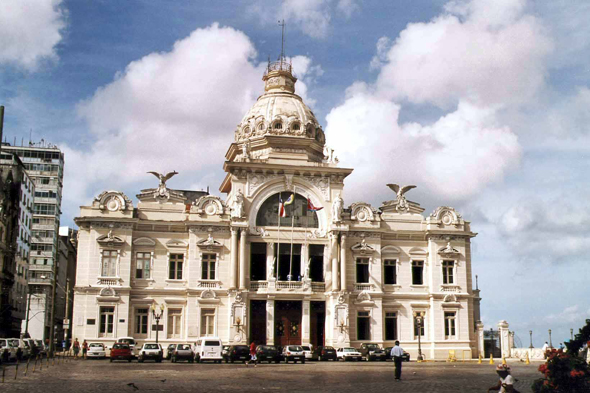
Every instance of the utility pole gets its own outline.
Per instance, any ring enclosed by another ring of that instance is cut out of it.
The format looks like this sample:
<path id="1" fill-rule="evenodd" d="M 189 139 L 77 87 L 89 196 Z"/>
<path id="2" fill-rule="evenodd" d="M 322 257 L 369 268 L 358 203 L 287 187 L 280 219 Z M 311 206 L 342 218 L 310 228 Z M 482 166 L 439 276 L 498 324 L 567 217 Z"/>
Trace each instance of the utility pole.
<path id="1" fill-rule="evenodd" d="M 69 313 L 69 304 L 70 284 L 69 279 L 67 279 L 66 282 L 66 301 L 65 306 L 66 308 L 65 313 L 66 311 L 65 318 L 68 323 L 65 328 L 66 332 L 65 336 L 66 346 L 69 342 L 70 336 L 70 329 L 71 325 Z"/>
<path id="2" fill-rule="evenodd" d="M 50 324 L 50 334 L 49 341 L 50 339 L 48 356 L 53 356 L 54 350 L 55 326 L 55 319 L 56 297 L 56 293 L 57 287 L 56 283 L 57 279 L 57 261 L 54 260 L 53 268 L 52 291 L 51 307 Z"/>
<path id="3" fill-rule="evenodd" d="M 3 134 L 4 113 L 5 108 L 4 106 L 0 106 L 0 153 L 1 151 L 1 145 Z"/>
<path id="4" fill-rule="evenodd" d="M 24 338 L 28 338 L 29 336 L 28 330 L 29 322 L 30 309 L 31 297 L 31 287 L 29 283 L 27 283 L 27 297 L 28 295 L 27 303 L 26 318 L 25 327 Z"/>

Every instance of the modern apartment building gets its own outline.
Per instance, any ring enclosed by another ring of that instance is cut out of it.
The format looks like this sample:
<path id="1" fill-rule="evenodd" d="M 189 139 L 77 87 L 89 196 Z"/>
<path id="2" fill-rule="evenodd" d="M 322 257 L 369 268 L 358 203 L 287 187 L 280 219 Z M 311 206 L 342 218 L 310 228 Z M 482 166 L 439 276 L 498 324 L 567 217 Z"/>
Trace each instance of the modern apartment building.
<path id="1" fill-rule="evenodd" d="M 42 141 L 38 143 L 33 143 L 23 146 L 11 146 L 3 143 L 2 151 L 15 153 L 23 163 L 29 176 L 33 181 L 35 188 L 30 244 L 29 273 L 28 279 L 29 291 L 28 324 L 26 320 L 22 326 L 22 332 L 39 339 L 45 339 L 49 337 L 51 324 L 51 312 L 52 284 L 53 276 L 57 273 L 56 287 L 66 287 L 65 276 L 58 273 L 58 236 L 60 221 L 63 181 L 64 155 L 57 146 Z M 56 325 L 61 325 L 62 321 L 55 318 Z"/>

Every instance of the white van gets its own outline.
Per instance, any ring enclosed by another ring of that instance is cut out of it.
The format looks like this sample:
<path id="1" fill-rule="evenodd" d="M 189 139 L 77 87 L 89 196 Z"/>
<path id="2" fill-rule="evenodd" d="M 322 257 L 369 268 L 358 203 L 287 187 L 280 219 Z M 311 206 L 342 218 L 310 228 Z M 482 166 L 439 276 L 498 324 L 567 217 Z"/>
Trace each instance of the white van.
<path id="1" fill-rule="evenodd" d="M 222 359 L 222 343 L 220 339 L 216 337 L 204 337 L 197 339 L 195 347 L 195 359 L 198 363 L 209 360 L 217 363 L 221 363 Z"/>
<path id="2" fill-rule="evenodd" d="M 9 340 L 10 339 L 0 338 L 0 361 L 3 357 L 4 352 L 5 350 L 8 354 L 8 359 L 6 360 L 12 361 L 16 360 L 16 353 L 17 347 L 13 345 L 12 344 Z"/>

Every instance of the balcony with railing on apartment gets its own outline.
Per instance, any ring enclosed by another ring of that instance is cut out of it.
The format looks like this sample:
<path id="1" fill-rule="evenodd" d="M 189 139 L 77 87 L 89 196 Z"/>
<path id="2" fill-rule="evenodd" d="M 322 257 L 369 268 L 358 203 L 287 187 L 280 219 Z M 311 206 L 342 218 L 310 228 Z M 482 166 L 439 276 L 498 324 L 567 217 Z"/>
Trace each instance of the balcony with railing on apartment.
<path id="1" fill-rule="evenodd" d="M 29 271 L 38 271 L 51 272 L 53 268 L 53 266 L 51 265 L 31 264 L 28 265 Z"/>

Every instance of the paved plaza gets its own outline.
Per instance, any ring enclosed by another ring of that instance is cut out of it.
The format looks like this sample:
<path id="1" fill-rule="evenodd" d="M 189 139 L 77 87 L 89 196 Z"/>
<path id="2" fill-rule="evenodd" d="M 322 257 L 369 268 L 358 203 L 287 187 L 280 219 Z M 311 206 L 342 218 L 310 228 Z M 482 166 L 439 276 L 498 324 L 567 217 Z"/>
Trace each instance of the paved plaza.
<path id="1" fill-rule="evenodd" d="M 346 363 L 320 362 L 308 362 L 304 364 L 263 364 L 256 367 L 239 364 L 146 363 L 128 362 L 111 363 L 107 360 L 81 360 L 43 368 L 23 378 L 21 364 L 17 380 L 14 380 L 14 366 L 6 367 L 6 382 L 0 387 L 1 392 L 103 392 L 172 391 L 217 392 L 221 391 L 242 392 L 278 391 L 291 392 L 380 392 L 483 392 L 496 381 L 495 368 L 487 363 L 404 363 L 402 381 L 396 383 L 393 378 L 393 362 L 352 362 Z M 512 363 L 513 374 L 518 381 L 515 387 L 522 392 L 531 392 L 530 386 L 533 380 L 542 376 L 537 370 L 538 364 L 525 365 Z"/>

